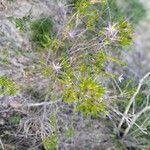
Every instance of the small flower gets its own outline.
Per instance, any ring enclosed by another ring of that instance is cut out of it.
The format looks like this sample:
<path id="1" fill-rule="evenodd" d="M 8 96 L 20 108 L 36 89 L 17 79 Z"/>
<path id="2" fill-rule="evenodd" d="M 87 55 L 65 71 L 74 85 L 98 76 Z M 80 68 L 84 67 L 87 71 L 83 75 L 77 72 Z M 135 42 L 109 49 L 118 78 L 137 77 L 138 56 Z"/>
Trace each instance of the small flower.
<path id="1" fill-rule="evenodd" d="M 116 37 L 116 36 L 118 32 L 116 25 L 118 24 L 113 24 L 113 26 L 110 22 L 108 25 L 108 27 L 104 28 L 106 30 L 106 34 L 105 32 L 106 36 L 111 37 Z"/>
<path id="2" fill-rule="evenodd" d="M 57 73 L 60 72 L 61 68 L 61 66 L 58 62 L 56 65 L 53 61 L 52 65 L 53 63 L 53 68 Z"/>

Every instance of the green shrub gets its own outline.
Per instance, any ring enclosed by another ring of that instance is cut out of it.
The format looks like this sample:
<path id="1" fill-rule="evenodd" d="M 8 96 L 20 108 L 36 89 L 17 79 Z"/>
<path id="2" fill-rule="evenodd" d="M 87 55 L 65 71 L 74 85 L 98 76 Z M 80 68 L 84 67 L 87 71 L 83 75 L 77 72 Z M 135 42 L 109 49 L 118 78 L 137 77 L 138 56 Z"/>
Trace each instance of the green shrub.
<path id="1" fill-rule="evenodd" d="M 51 43 L 53 35 L 53 23 L 51 19 L 52 18 L 44 18 L 46 17 L 42 18 L 36 20 L 31 23 L 31 29 L 32 37 L 31 37 L 33 42 L 38 46 L 42 48 L 47 48 Z"/>
<path id="2" fill-rule="evenodd" d="M 74 136 L 75 132 L 73 127 L 70 127 L 66 130 L 65 135 L 67 138 L 72 138 Z"/>
<path id="3" fill-rule="evenodd" d="M 101 113 L 105 116 L 108 112 L 107 107 L 111 101 L 106 102 L 104 98 L 105 96 L 109 99 L 109 94 L 113 94 L 113 88 L 109 89 L 108 84 L 110 77 L 115 76 L 115 72 L 112 66 L 108 67 L 110 63 L 114 63 L 120 66 L 126 65 L 122 61 L 118 59 L 116 54 L 115 47 L 120 47 L 132 44 L 132 38 L 133 28 L 130 22 L 126 18 L 130 14 L 136 15 L 137 10 L 140 9 L 141 4 L 134 0 L 131 2 L 127 0 L 126 3 L 132 6 L 136 6 L 134 10 L 131 9 L 122 11 L 118 5 L 116 0 L 102 0 L 98 3 L 91 3 L 90 0 L 69 0 L 69 4 L 72 4 L 72 13 L 61 34 L 59 32 L 57 37 L 54 37 L 54 25 L 52 19 L 49 17 L 43 17 L 36 20 L 32 21 L 30 25 L 31 37 L 32 42 L 39 48 L 52 50 L 47 57 L 47 51 L 41 54 L 36 53 L 38 57 L 33 57 L 33 67 L 26 68 L 28 73 L 29 71 L 31 81 L 38 78 L 33 84 L 33 87 L 28 86 L 28 90 L 26 94 L 34 101 L 38 102 L 52 100 L 52 105 L 53 107 L 49 106 L 51 115 L 45 113 L 49 113 L 48 108 L 45 104 L 44 111 L 43 122 L 47 120 L 45 133 L 49 129 L 51 134 L 43 138 L 42 143 L 46 150 L 56 150 L 58 146 L 59 140 L 58 136 L 63 130 L 58 127 L 62 124 L 57 122 L 61 120 L 59 115 L 61 108 L 62 106 L 65 114 L 65 108 L 61 104 L 67 103 L 67 105 L 72 106 L 73 115 L 78 114 L 75 112 L 80 112 L 82 115 L 96 117 Z M 5 76 L 0 76 L 0 95 L 15 95 L 17 91 L 17 86 L 12 80 Z M 28 17 L 18 18 L 14 18 L 14 21 L 18 29 L 25 32 L 27 28 L 26 24 L 29 19 Z M 135 89 L 131 87 L 126 89 L 126 83 L 122 82 L 119 86 L 126 92 L 127 99 L 133 93 Z M 68 138 L 73 137 L 75 132 L 73 127 L 69 127 L 64 134 Z M 137 95 L 138 105 L 142 104 L 142 100 L 145 96 L 145 93 L 140 93 Z M 20 120 L 19 116 L 13 116 L 10 120 L 11 123 L 18 124 Z M 127 103 L 121 101 L 121 105 L 118 101 L 119 110 L 126 107 Z M 74 36 L 70 36 L 70 31 L 75 31 L 76 29 L 80 33 Z M 134 23 L 140 19 L 132 16 L 131 21 Z M 58 100 L 61 99 L 61 103 L 53 105 L 54 100 Z M 40 112 L 43 116 L 43 110 L 40 105 Z M 143 17 L 144 10 L 142 6 L 141 15 Z M 40 88 L 38 91 L 38 86 L 34 86 L 38 82 L 42 82 L 37 84 Z M 121 143 L 117 143 L 121 150 Z M 118 90 L 115 96 L 118 98 Z M 51 128 L 46 128 L 48 124 Z M 128 86 L 131 85 L 128 80 Z M 116 56 L 112 56 L 114 52 Z M 68 115 L 71 115 L 70 111 Z M 58 118 L 56 117 L 58 112 Z M 6 59 L 4 62 L 7 63 Z"/>
<path id="4" fill-rule="evenodd" d="M 93 50 L 87 48 L 82 53 L 82 51 L 72 56 L 73 59 L 76 59 L 77 62 L 71 63 L 70 58 L 70 54 L 67 53 L 67 49 L 69 49 L 69 46 L 72 46 L 73 42 L 69 37 L 66 38 L 61 41 L 64 50 L 62 51 L 58 48 L 56 59 L 57 57 L 57 63 L 53 62 L 51 67 L 47 64 L 42 65 L 44 69 L 40 69 L 42 74 L 46 77 L 53 76 L 54 84 L 57 80 L 61 86 L 61 90 L 58 93 L 63 97 L 63 101 L 70 103 L 76 103 L 76 110 L 86 115 L 91 115 L 95 116 L 101 112 L 106 113 L 106 105 L 103 101 L 103 96 L 106 90 L 102 83 L 95 80 L 97 76 L 103 76 L 107 77 L 110 75 L 105 70 L 105 65 L 108 61 L 113 62 L 120 65 L 123 63 L 116 58 L 110 55 L 104 50 L 102 48 Z M 80 12 L 78 17 L 83 21 L 83 26 L 84 24 L 86 29 L 87 27 L 87 31 L 82 37 L 78 37 L 81 44 L 87 43 L 91 40 L 86 37 L 86 33 L 92 33 L 93 37 L 89 38 L 99 37 L 103 38 L 104 44 L 109 45 L 117 44 L 120 45 L 129 45 L 132 41 L 131 37 L 132 35 L 132 27 L 129 22 L 128 22 L 122 18 L 118 19 L 117 22 L 111 22 L 117 25 L 108 27 L 110 20 L 104 17 L 100 9 L 104 7 L 106 10 L 107 6 L 106 3 L 92 4 L 88 1 L 80 0 L 75 3 L 76 11 Z M 52 38 L 52 32 L 51 30 L 53 25 L 49 22 L 50 20 L 43 23 L 43 19 L 34 22 L 31 27 L 33 31 L 37 29 L 34 33 L 34 41 L 39 42 L 42 47 L 46 47 L 51 44 Z M 117 30 L 117 34 L 113 40 L 113 35 L 108 35 L 107 32 L 114 32 L 111 30 Z M 42 37 L 46 34 L 51 34 L 47 36 L 49 40 L 44 40 L 38 37 L 39 34 L 41 38 Z M 99 25 L 103 19 L 109 22 L 102 24 L 100 27 Z M 69 23 L 74 23 L 76 18 L 72 18 L 72 20 L 69 20 Z M 71 30 L 73 26 L 66 27 Z M 66 50 L 65 44 L 69 45 Z M 99 42 L 95 40 L 94 42 Z M 108 28 L 108 30 L 105 29 Z"/>
<path id="5" fill-rule="evenodd" d="M 9 119 L 9 121 L 11 124 L 18 125 L 20 123 L 21 117 L 20 115 L 16 114 L 12 115 Z"/>
<path id="6" fill-rule="evenodd" d="M 48 150 L 56 150 L 57 148 L 58 141 L 58 137 L 54 134 L 53 134 L 49 137 L 45 137 L 42 142 L 44 146 L 45 149 Z"/>
<path id="7" fill-rule="evenodd" d="M 11 95 L 15 95 L 17 92 L 18 88 L 15 82 L 7 77 L 8 76 L 0 76 L 0 95 L 9 95 L 7 96 Z"/>
<path id="8" fill-rule="evenodd" d="M 26 16 L 21 17 L 23 18 L 13 17 L 9 17 L 10 21 L 14 23 L 16 25 L 16 29 L 17 28 L 22 32 L 27 32 L 28 30 L 28 22 L 29 22 L 31 18 L 30 14 Z"/>

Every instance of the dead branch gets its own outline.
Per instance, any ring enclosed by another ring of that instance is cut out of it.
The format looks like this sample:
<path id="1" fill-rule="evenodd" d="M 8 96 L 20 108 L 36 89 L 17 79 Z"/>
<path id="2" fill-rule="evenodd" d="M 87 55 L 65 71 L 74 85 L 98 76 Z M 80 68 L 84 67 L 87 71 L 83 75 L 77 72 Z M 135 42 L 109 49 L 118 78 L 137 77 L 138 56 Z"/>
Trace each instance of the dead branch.
<path id="1" fill-rule="evenodd" d="M 118 129 L 120 130 L 123 123 L 124 123 L 125 117 L 126 115 L 127 117 L 127 114 L 131 106 L 135 100 L 136 97 L 140 90 L 142 85 L 143 85 L 143 81 L 144 82 L 146 78 L 150 76 L 150 72 L 148 72 L 139 82 L 139 83 L 138 87 L 136 91 L 130 100 L 128 104 L 124 113 L 124 115 L 121 120 L 119 124 Z"/>
<path id="2" fill-rule="evenodd" d="M 140 111 L 140 112 L 136 114 L 134 118 L 132 120 L 130 124 L 126 129 L 123 136 L 124 138 L 128 133 L 129 131 L 135 123 L 138 118 L 145 112 L 149 110 L 150 110 L 150 106 L 146 106 L 145 108 Z"/>

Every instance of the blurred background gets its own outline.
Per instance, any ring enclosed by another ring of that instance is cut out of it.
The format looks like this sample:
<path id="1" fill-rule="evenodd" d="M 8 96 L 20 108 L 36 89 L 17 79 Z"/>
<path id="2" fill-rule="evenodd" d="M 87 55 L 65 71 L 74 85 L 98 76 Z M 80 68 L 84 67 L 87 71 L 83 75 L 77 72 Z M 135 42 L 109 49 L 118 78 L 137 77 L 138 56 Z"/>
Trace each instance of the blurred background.
<path id="1" fill-rule="evenodd" d="M 133 4 L 129 7 L 124 7 L 124 4 L 123 6 L 125 10 L 126 11 L 130 11 L 130 9 L 134 12 L 127 14 L 132 17 L 131 18 L 135 24 L 134 43 L 134 44 L 133 48 L 129 48 L 129 50 L 124 51 L 122 57 L 128 64 L 129 67 L 132 73 L 133 72 L 136 76 L 140 77 L 142 76 L 149 71 L 150 71 L 150 1 L 148 0 L 129 0 L 131 1 L 126 0 L 130 3 L 132 3 Z M 121 2 L 120 5 L 121 7 Z"/>

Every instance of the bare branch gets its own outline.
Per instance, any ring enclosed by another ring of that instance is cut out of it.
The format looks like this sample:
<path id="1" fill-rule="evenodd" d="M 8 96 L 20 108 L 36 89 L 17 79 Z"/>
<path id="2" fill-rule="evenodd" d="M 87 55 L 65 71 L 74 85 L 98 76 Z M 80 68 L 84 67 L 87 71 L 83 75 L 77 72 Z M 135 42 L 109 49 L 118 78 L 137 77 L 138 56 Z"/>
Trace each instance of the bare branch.
<path id="1" fill-rule="evenodd" d="M 136 91 L 130 100 L 128 104 L 124 113 L 124 116 L 126 116 L 132 104 L 135 100 L 135 99 L 141 88 L 141 86 L 142 86 L 145 79 L 150 76 L 150 72 L 148 72 L 139 82 L 139 83 L 138 87 Z M 123 117 L 120 122 L 118 127 L 119 131 L 125 119 L 125 117 Z"/>
<path id="2" fill-rule="evenodd" d="M 1 139 L 0 138 L 0 143 L 2 150 L 5 150 L 4 145 Z"/>
<path id="3" fill-rule="evenodd" d="M 136 115 L 132 120 L 130 124 L 126 129 L 123 136 L 124 138 L 128 133 L 129 131 L 135 123 L 138 118 L 145 112 L 149 110 L 150 110 L 150 106 L 147 106 L 143 109 L 137 114 Z"/>

